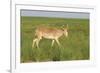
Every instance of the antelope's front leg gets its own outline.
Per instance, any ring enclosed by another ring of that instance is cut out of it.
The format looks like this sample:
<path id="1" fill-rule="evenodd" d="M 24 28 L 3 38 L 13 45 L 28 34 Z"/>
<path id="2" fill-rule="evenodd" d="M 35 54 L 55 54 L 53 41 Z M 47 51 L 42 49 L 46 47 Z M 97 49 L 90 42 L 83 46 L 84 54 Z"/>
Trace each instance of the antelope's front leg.
<path id="1" fill-rule="evenodd" d="M 56 40 L 52 40 L 51 48 L 52 46 L 53 48 L 54 42 Z"/>
<path id="2" fill-rule="evenodd" d="M 58 39 L 55 39 L 59 47 L 61 46 L 61 45 Z"/>

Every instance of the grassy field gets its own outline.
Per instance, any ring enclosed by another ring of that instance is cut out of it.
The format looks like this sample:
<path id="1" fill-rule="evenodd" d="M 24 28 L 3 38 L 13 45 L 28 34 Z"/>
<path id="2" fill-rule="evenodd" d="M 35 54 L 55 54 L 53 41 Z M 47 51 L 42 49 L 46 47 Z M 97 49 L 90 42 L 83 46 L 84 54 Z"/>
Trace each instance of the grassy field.
<path id="1" fill-rule="evenodd" d="M 87 19 L 72 19 L 60 18 L 56 18 L 40 17 L 29 17 L 21 16 L 21 50 L 20 48 L 21 52 L 21 63 L 37 62 L 37 61 L 41 62 L 52 61 L 61 61 L 78 60 L 88 60 L 90 56 L 89 55 L 89 50 L 90 52 L 89 45 L 89 20 Z M 51 27 L 61 28 L 62 25 L 67 26 L 68 23 L 68 30 L 69 36 L 67 38 L 64 36 L 62 36 L 59 40 L 62 46 L 60 47 L 55 43 L 53 47 L 51 47 L 51 42 L 53 41 L 46 39 L 42 39 L 40 42 L 39 47 L 40 47 L 39 49 L 35 47 L 33 49 L 32 46 L 32 40 L 36 37 L 34 36 L 36 27 L 41 25 Z"/>

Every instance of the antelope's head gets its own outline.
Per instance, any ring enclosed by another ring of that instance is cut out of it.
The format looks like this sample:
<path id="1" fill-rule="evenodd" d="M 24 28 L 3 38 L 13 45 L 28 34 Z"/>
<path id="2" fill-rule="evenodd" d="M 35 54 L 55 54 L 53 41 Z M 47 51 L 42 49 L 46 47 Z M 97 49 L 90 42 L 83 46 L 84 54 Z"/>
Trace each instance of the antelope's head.
<path id="1" fill-rule="evenodd" d="M 64 35 L 67 37 L 68 37 L 68 31 L 65 27 L 63 30 Z"/>
<path id="2" fill-rule="evenodd" d="M 67 38 L 68 36 L 68 24 L 66 29 L 66 27 L 63 27 L 63 33 Z"/>

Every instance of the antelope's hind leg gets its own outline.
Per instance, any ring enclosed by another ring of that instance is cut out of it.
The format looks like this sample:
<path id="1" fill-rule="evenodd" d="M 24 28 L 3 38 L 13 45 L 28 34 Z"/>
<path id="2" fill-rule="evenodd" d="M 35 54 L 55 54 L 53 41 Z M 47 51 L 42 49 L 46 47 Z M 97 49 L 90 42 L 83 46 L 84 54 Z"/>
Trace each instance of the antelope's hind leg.
<path id="1" fill-rule="evenodd" d="M 37 48 L 39 48 L 39 41 L 41 40 L 37 39 L 36 44 Z"/>
<path id="2" fill-rule="evenodd" d="M 36 45 L 38 49 L 39 47 L 39 43 L 42 38 L 40 37 L 41 38 L 37 38 Z"/>
<path id="3" fill-rule="evenodd" d="M 35 44 L 37 41 L 37 39 L 34 39 L 32 44 L 32 48 L 34 48 Z"/>

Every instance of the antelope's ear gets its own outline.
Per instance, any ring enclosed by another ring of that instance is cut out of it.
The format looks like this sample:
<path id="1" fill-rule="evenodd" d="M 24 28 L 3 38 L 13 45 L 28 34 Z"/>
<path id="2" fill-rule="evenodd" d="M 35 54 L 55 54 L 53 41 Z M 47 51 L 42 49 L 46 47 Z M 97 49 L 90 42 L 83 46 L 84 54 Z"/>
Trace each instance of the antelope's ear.
<path id="1" fill-rule="evenodd" d="M 61 27 L 63 30 L 64 26 L 64 25 L 62 25 Z"/>
<path id="2" fill-rule="evenodd" d="M 63 32 L 65 29 L 66 28 L 62 28 Z"/>

